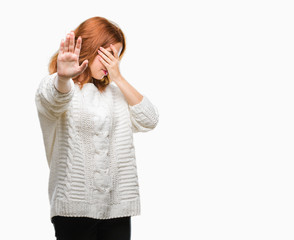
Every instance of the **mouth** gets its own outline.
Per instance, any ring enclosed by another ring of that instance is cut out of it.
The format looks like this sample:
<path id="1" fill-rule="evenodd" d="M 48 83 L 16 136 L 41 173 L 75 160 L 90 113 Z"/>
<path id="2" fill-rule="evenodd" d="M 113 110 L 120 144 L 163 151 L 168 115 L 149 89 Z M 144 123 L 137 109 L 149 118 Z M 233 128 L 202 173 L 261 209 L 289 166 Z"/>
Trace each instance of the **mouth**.
<path id="1" fill-rule="evenodd" d="M 107 75 L 108 71 L 103 69 L 104 74 Z"/>

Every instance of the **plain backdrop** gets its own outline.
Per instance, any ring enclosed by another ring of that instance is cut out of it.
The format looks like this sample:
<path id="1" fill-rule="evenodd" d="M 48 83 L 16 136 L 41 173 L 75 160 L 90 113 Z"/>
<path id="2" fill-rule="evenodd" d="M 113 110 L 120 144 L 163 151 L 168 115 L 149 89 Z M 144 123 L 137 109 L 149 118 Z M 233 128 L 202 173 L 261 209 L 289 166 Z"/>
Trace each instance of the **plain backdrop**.
<path id="1" fill-rule="evenodd" d="M 0 239 L 55 240 L 53 226 L 49 219 L 48 179 L 49 169 L 47 165 L 41 132 L 34 99 L 36 89 L 42 77 L 46 75 L 50 57 L 58 50 L 61 39 L 71 30 L 90 17 L 101 16 L 117 23 L 126 35 L 126 52 L 120 64 L 121 74 L 141 93 L 145 93 L 158 108 L 160 117 L 157 127 L 148 133 L 138 133 L 134 135 L 141 200 L 141 215 L 132 217 L 131 235 L 133 240 L 165 239 L 230 240 L 294 239 L 294 214 L 293 173 L 294 161 L 293 66 L 294 60 L 293 1 L 277 0 L 268 1 L 256 0 L 155 1 L 15 1 L 2 3 L 0 8 L 1 82 L 0 104 L 1 110 L 0 201 L 1 224 Z"/>

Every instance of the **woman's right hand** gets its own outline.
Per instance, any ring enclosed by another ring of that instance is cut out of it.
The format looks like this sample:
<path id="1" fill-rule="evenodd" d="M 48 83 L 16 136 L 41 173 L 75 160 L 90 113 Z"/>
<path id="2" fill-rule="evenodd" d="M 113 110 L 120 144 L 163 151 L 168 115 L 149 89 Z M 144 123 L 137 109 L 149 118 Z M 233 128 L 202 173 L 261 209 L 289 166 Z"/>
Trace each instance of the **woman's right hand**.
<path id="1" fill-rule="evenodd" d="M 57 59 L 57 71 L 59 79 L 64 79 L 69 80 L 67 79 L 73 78 L 79 75 L 87 68 L 88 64 L 88 60 L 83 61 L 83 62 L 80 67 L 79 64 L 79 57 L 81 46 L 82 39 L 80 35 L 78 39 L 77 40 L 76 47 L 74 42 L 75 36 L 73 31 L 72 31 L 68 34 L 67 34 L 65 42 L 64 42 L 62 38 L 61 42 L 59 52 Z"/>

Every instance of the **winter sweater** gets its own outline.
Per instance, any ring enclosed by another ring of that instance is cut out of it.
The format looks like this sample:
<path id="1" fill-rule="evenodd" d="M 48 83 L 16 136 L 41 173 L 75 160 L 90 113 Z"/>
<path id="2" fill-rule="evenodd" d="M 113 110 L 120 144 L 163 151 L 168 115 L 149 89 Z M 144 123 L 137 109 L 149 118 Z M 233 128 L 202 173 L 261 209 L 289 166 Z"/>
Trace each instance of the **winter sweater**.
<path id="1" fill-rule="evenodd" d="M 107 86 L 105 92 L 101 93 L 93 83 L 86 83 L 81 90 L 70 78 L 71 90 L 66 93 L 59 92 L 52 81 L 58 77 L 56 72 L 44 77 L 40 82 L 35 94 L 35 101 L 43 139 L 49 171 L 49 178 L 48 191 L 50 206 L 50 221 L 55 215 L 66 216 L 81 216 L 99 219 L 106 219 L 119 217 L 140 215 L 141 208 L 140 203 L 140 196 L 136 162 L 135 149 L 133 142 L 133 133 L 150 131 L 157 125 L 159 118 L 158 110 L 144 94 L 142 101 L 133 106 L 129 105 L 120 89 L 113 82 Z"/>

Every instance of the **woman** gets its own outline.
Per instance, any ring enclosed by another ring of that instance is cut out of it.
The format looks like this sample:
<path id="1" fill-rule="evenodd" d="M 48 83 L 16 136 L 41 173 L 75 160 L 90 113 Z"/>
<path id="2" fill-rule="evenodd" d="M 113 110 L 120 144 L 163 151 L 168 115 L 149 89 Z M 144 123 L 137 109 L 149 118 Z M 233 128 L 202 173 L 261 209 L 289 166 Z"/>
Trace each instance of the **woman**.
<path id="1" fill-rule="evenodd" d="M 140 196 L 136 164 L 135 149 L 133 143 L 133 133 L 150 131 L 157 125 L 159 117 L 158 110 L 145 95 L 141 95 L 135 88 L 122 77 L 119 70 L 119 62 L 125 50 L 125 37 L 120 28 L 105 18 L 99 17 L 93 17 L 80 24 L 75 31 L 68 34 L 65 41 L 61 41 L 59 51 L 52 57 L 49 67 L 49 74 L 42 79 L 36 91 L 35 100 L 43 138 L 48 165 L 50 169 L 48 190 L 50 203 L 50 218 L 55 230 L 55 235 L 58 240 L 115 239 L 126 240 L 131 238 L 131 216 L 140 215 Z"/>

